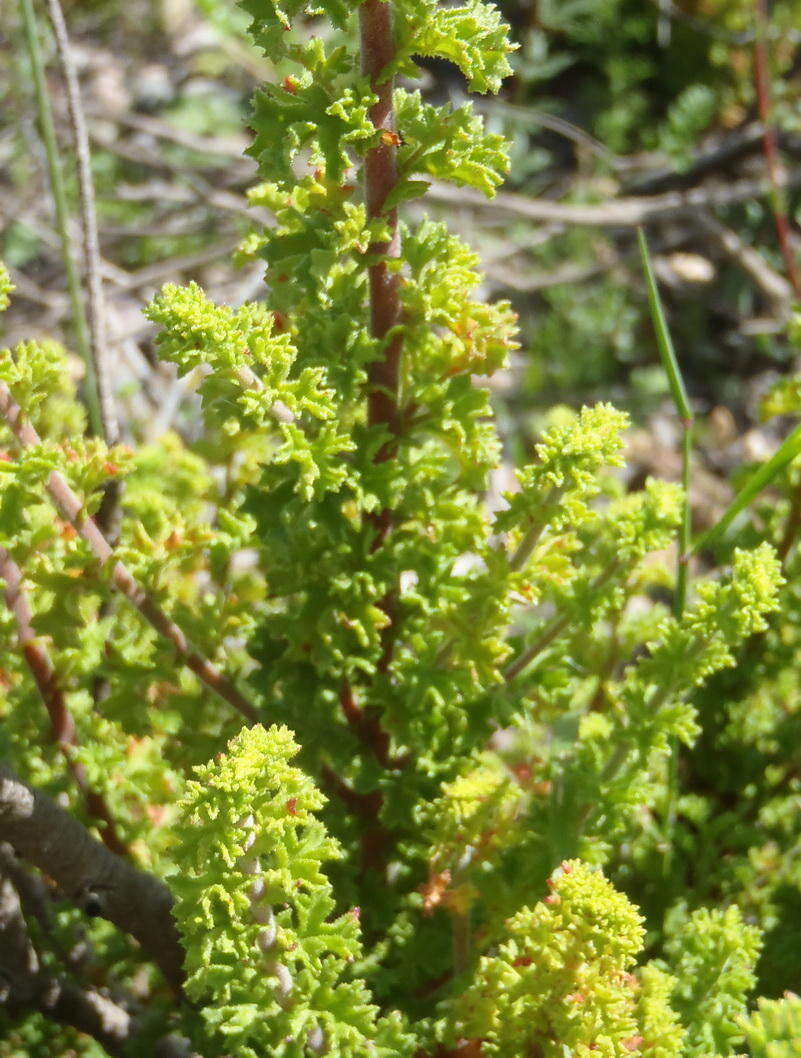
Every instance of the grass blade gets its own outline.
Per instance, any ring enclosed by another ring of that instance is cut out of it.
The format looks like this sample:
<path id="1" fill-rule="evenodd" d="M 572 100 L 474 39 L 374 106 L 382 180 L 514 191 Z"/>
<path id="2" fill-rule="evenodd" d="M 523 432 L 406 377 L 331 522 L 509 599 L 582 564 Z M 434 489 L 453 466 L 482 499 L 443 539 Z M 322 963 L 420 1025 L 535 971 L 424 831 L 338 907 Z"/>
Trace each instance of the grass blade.
<path id="1" fill-rule="evenodd" d="M 655 277 L 645 234 L 642 228 L 638 228 L 638 241 L 647 284 L 650 310 L 659 350 L 676 410 L 683 426 L 682 449 L 682 486 L 684 490 L 684 503 L 678 538 L 678 555 L 674 609 L 677 617 L 681 617 L 686 601 L 688 582 L 688 563 L 691 541 L 691 531 L 689 497 L 693 418 L 685 385 L 675 352 Z"/>
<path id="2" fill-rule="evenodd" d="M 736 495 L 724 514 L 716 524 L 696 540 L 691 549 L 694 553 L 717 542 L 737 516 L 750 504 L 755 497 L 765 489 L 792 460 L 801 453 L 801 423 L 785 440 L 775 454 L 752 474 Z"/>
<path id="3" fill-rule="evenodd" d="M 682 376 L 675 353 L 654 274 L 645 234 L 642 228 L 638 228 L 638 238 L 641 256 L 647 284 L 650 309 L 660 354 L 667 375 L 672 397 L 678 413 L 683 420 L 692 420 L 692 414 Z"/>
<path id="4" fill-rule="evenodd" d="M 72 313 L 72 320 L 76 344 L 86 367 L 87 383 L 85 396 L 92 432 L 100 436 L 101 424 L 94 367 L 91 350 L 89 332 L 78 272 L 75 262 L 70 234 L 70 213 L 55 131 L 51 104 L 46 82 L 37 21 L 32 0 L 18 0 L 20 13 L 32 75 L 41 135 L 45 150 L 49 182 L 54 206 L 56 224 L 60 240 L 64 267 Z"/>
<path id="5" fill-rule="evenodd" d="M 652 321 L 662 362 L 665 370 L 676 411 L 682 425 L 682 486 L 684 495 L 681 521 L 679 526 L 677 543 L 678 547 L 676 581 L 673 604 L 675 616 L 680 620 L 685 609 L 689 579 L 689 562 L 691 542 L 690 487 L 690 469 L 692 449 L 693 418 L 685 385 L 675 352 L 654 273 L 644 230 L 640 227 L 638 232 L 639 247 L 647 284 Z M 663 877 L 669 878 L 673 863 L 673 840 L 677 811 L 679 776 L 679 741 L 673 736 L 670 743 L 670 754 L 667 777 L 663 869 Z"/>

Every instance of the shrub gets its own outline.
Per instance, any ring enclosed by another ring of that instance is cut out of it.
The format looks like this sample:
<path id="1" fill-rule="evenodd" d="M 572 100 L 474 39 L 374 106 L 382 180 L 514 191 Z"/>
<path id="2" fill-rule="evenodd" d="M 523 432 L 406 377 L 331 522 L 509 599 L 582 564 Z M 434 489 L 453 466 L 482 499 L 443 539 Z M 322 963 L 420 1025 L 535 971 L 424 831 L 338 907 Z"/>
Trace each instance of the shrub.
<path id="1" fill-rule="evenodd" d="M 791 1053 L 795 997 L 749 1006 L 761 931 L 744 920 L 736 899 L 759 884 L 747 857 L 764 855 L 746 828 L 736 871 L 725 848 L 704 878 L 692 877 L 714 828 L 715 768 L 678 792 L 674 764 L 687 776 L 706 714 L 698 705 L 725 670 L 781 635 L 767 624 L 784 589 L 780 558 L 767 541 L 742 540 L 676 616 L 668 608 L 673 576 L 666 553 L 682 526 L 685 498 L 678 486 L 651 480 L 628 494 L 619 479 L 627 417 L 608 405 L 556 411 L 500 511 L 489 510 L 485 490 L 502 457 L 482 377 L 499 369 L 516 340 L 510 307 L 476 302 L 477 258 L 440 223 L 402 224 L 397 211 L 436 178 L 493 192 L 504 176 L 504 145 L 469 108 L 433 108 L 400 83 L 415 75 L 415 54 L 455 61 L 476 91 L 495 90 L 509 70 L 507 33 L 495 9 L 479 0 L 443 9 L 430 0 L 278 5 L 245 0 L 255 38 L 283 77 L 256 95 L 253 151 L 263 179 L 252 195 L 276 220 L 242 251 L 264 259 L 269 298 L 237 309 L 212 304 L 197 286 L 165 288 L 146 310 L 160 328 L 159 355 L 198 381 L 204 430 L 193 445 L 173 433 L 132 450 L 89 437 L 62 350 L 53 343 L 26 343 L 0 357 L 0 563 L 5 584 L 2 751 L 10 766 L 0 775 L 0 821 L 6 1053 L 67 1053 L 88 1037 L 113 1054 L 405 1056 L 734 1055 L 747 1040 L 756 1053 Z M 770 930 L 756 893 L 751 916 Z"/>

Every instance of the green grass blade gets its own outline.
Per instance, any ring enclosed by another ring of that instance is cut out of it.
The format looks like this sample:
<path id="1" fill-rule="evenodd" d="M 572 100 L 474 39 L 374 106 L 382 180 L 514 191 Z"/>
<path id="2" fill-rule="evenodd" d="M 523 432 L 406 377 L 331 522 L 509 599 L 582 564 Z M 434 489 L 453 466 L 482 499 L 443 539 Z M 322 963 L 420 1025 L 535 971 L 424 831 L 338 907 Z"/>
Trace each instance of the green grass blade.
<path id="1" fill-rule="evenodd" d="M 692 547 L 692 552 L 696 553 L 703 548 L 711 546 L 718 541 L 732 522 L 752 501 L 757 495 L 765 489 L 792 460 L 801 453 L 801 424 L 790 434 L 771 458 L 754 472 L 739 491 L 726 511 L 715 525 L 696 540 Z"/>
<path id="2" fill-rule="evenodd" d="M 32 0 L 18 0 L 30 65 L 39 121 L 39 129 L 45 149 L 49 183 L 54 205 L 56 225 L 59 237 L 72 314 L 73 329 L 78 350 L 85 364 L 87 381 L 85 396 L 92 432 L 100 437 L 101 425 L 95 371 L 92 356 L 86 312 L 81 291 L 81 283 L 74 257 L 70 229 L 70 211 L 56 136 L 39 37 L 39 28 Z"/>
<path id="3" fill-rule="evenodd" d="M 681 617 L 686 602 L 688 583 L 688 554 L 691 544 L 690 511 L 689 507 L 690 465 L 692 446 L 692 414 L 682 374 L 676 356 L 652 266 L 646 238 L 642 228 L 638 228 L 638 237 L 643 267 L 647 282 L 650 311 L 659 350 L 676 410 L 683 426 L 682 451 L 682 484 L 684 491 L 684 505 L 678 537 L 678 558 L 674 610 L 677 617 Z"/>
<path id="4" fill-rule="evenodd" d="M 638 231 L 639 248 L 647 284 L 650 312 L 660 354 L 677 414 L 682 423 L 682 487 L 684 493 L 682 515 L 677 537 L 677 567 L 673 606 L 675 617 L 681 620 L 686 604 L 689 580 L 689 560 L 691 548 L 690 476 L 693 435 L 693 418 L 685 385 L 675 352 L 654 273 L 644 230 L 640 227 Z M 670 877 L 673 861 L 673 834 L 675 825 L 679 780 L 679 741 L 673 736 L 670 743 L 670 752 L 665 820 L 664 851 L 662 866 L 664 879 Z"/>
<path id="5" fill-rule="evenodd" d="M 641 256 L 647 284 L 650 309 L 660 354 L 665 369 L 674 403 L 681 418 L 686 421 L 692 421 L 692 414 L 682 376 L 675 353 L 654 274 L 645 234 L 642 228 L 638 228 L 638 238 Z"/>

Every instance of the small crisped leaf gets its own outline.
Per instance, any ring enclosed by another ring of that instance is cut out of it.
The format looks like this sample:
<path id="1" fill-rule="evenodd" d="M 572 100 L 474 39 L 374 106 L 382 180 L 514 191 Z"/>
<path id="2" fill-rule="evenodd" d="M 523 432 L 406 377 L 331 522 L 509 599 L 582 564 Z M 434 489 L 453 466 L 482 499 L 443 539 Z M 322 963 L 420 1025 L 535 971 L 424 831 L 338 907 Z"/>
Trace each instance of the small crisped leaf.
<path id="1" fill-rule="evenodd" d="M 6 310 L 10 302 L 10 295 L 15 288 L 8 271 L 4 263 L 0 260 L 0 311 Z"/>
<path id="2" fill-rule="evenodd" d="M 396 117 L 402 140 L 398 153 L 398 165 L 400 177 L 398 195 L 411 174 L 424 173 L 436 179 L 449 180 L 457 185 L 475 187 L 490 198 L 504 179 L 509 163 L 507 143 L 501 135 L 485 133 L 483 120 L 468 103 L 456 109 L 448 107 L 435 107 L 424 103 L 420 93 L 397 89 L 394 96 Z"/>
<path id="3" fill-rule="evenodd" d="M 522 908 L 508 922 L 508 934 L 495 955 L 481 957 L 474 979 L 449 1006 L 449 1036 L 453 1039 L 481 1039 L 483 1055 L 496 1056 L 540 1054 L 545 1058 L 561 1058 L 566 1047 L 572 1054 L 588 1055 L 603 1040 L 602 1053 L 609 1058 L 625 1058 L 635 1049 L 629 1044 L 638 1034 L 636 995 L 628 973 L 642 945 L 644 932 L 641 916 L 624 895 L 617 892 L 601 873 L 576 860 L 563 863 L 549 882 L 550 894 L 533 908 Z"/>
<path id="4" fill-rule="evenodd" d="M 510 41 L 508 27 L 497 8 L 484 0 L 471 0 L 459 6 L 441 6 L 434 0 L 399 0 L 397 7 L 399 18 L 398 41 L 398 62 L 405 62 L 413 55 L 433 56 L 448 60 L 458 66 L 468 81 L 471 90 L 479 92 L 498 92 L 504 78 L 513 73 L 507 57 L 516 48 Z"/>
<path id="5" fill-rule="evenodd" d="M 782 998 L 773 1000 L 760 998 L 754 1011 L 741 1022 L 751 1058 L 799 1058 L 801 1054 L 801 997 L 788 991 Z"/>

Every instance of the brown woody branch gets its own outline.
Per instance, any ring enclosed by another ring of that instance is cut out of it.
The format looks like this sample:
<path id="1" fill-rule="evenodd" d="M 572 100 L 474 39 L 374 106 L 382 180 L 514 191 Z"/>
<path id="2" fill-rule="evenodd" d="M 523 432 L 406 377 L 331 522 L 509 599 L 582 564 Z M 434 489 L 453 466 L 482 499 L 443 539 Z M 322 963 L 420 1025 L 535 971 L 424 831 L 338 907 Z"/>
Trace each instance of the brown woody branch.
<path id="1" fill-rule="evenodd" d="M 110 851 L 122 856 L 129 854 L 129 850 L 118 834 L 112 814 L 103 796 L 91 786 L 84 767 L 74 758 L 74 750 L 77 744 L 75 725 L 48 651 L 37 637 L 32 622 L 32 612 L 20 569 L 8 553 L 0 547 L 0 577 L 5 583 L 5 601 L 15 618 L 20 649 L 36 685 L 49 717 L 52 736 L 82 794 L 88 811 L 98 821 L 101 838 Z"/>
<path id="2" fill-rule="evenodd" d="M 721 224 L 711 215 L 699 213 L 697 220 L 719 246 L 755 283 L 771 303 L 780 316 L 786 315 L 790 303 L 793 297 L 793 287 L 782 275 L 772 269 L 760 253 L 744 241 L 731 229 Z"/>
<path id="3" fill-rule="evenodd" d="M 8 859 L 13 856 L 6 845 L 2 850 L 0 869 L 0 996 L 7 1010 L 15 1016 L 36 1010 L 50 1020 L 75 1029 L 96 1039 L 110 1056 L 124 1056 L 130 1053 L 127 1045 L 132 1039 L 133 1022 L 129 1013 L 105 995 L 90 987 L 83 988 L 68 978 L 43 970 L 36 951 L 29 937 L 18 892 L 6 867 Z"/>
<path id="4" fill-rule="evenodd" d="M 235 708 L 251 722 L 257 722 L 258 714 L 254 706 L 212 662 L 192 646 L 182 629 L 162 611 L 155 601 L 141 588 L 125 565 L 119 560 L 114 561 L 114 551 L 93 520 L 85 514 L 81 502 L 59 471 L 52 471 L 47 482 L 47 490 L 61 516 L 72 524 L 102 566 L 109 568 L 112 583 L 162 637 L 172 644 L 180 660 L 210 689 Z M 24 417 L 6 385 L 0 382 L 0 412 L 22 447 L 38 445 L 40 440 L 36 430 Z"/>
<path id="5" fill-rule="evenodd" d="M 23 1017 L 35 1010 L 45 1017 L 95 1039 L 112 1058 L 141 1054 L 145 1042 L 139 1038 L 140 1024 L 130 1011 L 141 1008 L 141 997 L 125 994 L 112 998 L 109 994 L 79 980 L 74 975 L 77 962 L 55 944 L 54 949 L 58 961 L 54 967 L 52 959 L 46 972 L 42 967 L 38 953 L 28 934 L 27 923 L 32 916 L 40 921 L 49 937 L 50 918 L 49 909 L 41 909 L 39 891 L 45 887 L 40 878 L 27 870 L 17 859 L 10 845 L 0 842 L 0 1001 L 13 1017 Z M 153 1053 L 158 1058 L 199 1058 L 191 1049 L 189 1041 L 175 1034 L 169 1034 L 154 1044 Z M 70 964 L 69 977 L 61 971 Z"/>
<path id="6" fill-rule="evenodd" d="M 101 916 L 135 938 L 174 988 L 180 989 L 183 978 L 183 953 L 171 912 L 172 897 L 165 885 L 153 876 L 137 869 L 124 859 L 112 853 L 67 812 L 45 795 L 29 787 L 5 768 L 0 768 L 0 842 L 7 842 L 18 856 L 47 874 L 69 898 L 91 914 Z"/>

